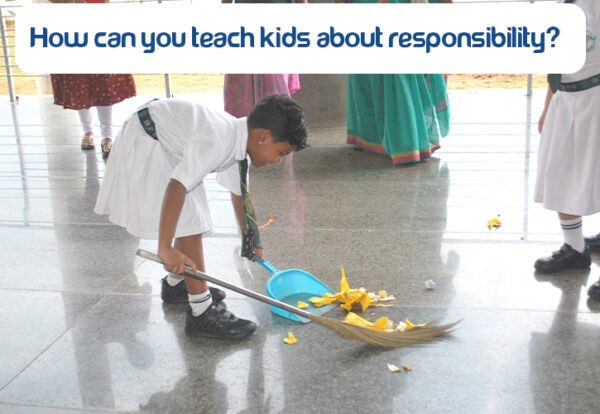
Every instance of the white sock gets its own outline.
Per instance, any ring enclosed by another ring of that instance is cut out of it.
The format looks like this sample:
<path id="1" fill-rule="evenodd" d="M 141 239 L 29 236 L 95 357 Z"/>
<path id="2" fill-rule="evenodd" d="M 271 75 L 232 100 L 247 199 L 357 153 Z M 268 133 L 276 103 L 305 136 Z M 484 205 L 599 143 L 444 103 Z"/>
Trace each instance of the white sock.
<path id="1" fill-rule="evenodd" d="M 167 276 L 167 282 L 169 285 L 170 286 L 174 286 L 184 280 L 184 276 L 182 275 L 176 274 L 169 272 Z"/>
<path id="2" fill-rule="evenodd" d="M 580 216 L 579 218 L 570 220 L 560 220 L 560 224 L 563 232 L 564 242 L 569 245 L 575 250 L 579 251 L 580 253 L 584 252 L 585 248 L 585 243 L 582 230 L 582 219 Z"/>
<path id="3" fill-rule="evenodd" d="M 207 290 L 200 294 L 193 295 L 188 293 L 189 304 L 192 310 L 192 316 L 198 316 L 205 312 L 209 308 L 212 303 L 212 296 L 209 290 Z"/>

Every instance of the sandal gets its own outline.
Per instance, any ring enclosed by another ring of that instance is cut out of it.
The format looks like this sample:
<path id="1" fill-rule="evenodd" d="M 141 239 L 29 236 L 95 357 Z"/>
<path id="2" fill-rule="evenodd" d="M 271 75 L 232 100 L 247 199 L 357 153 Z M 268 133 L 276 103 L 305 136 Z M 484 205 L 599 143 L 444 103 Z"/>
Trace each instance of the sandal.
<path id="1" fill-rule="evenodd" d="M 95 148 L 94 137 L 93 133 L 91 132 L 89 133 L 85 133 L 84 136 L 81 141 L 81 149 L 84 150 L 91 150 Z"/>
<path id="2" fill-rule="evenodd" d="M 105 138 L 101 141 L 102 155 L 103 159 L 107 159 L 109 155 L 112 148 L 113 143 L 111 138 Z"/>

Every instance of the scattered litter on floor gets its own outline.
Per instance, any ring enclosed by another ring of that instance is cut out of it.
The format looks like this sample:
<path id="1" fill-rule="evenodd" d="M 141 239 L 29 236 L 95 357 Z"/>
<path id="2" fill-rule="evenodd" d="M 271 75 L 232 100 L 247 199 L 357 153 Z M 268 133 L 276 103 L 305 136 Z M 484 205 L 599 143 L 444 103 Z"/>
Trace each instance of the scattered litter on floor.
<path id="1" fill-rule="evenodd" d="M 301 309 L 305 309 L 309 307 L 309 304 L 306 303 L 302 301 L 298 301 L 297 306 L 297 308 Z"/>
<path id="2" fill-rule="evenodd" d="M 500 221 L 497 217 L 489 220 L 488 221 L 487 225 L 490 230 L 493 228 L 497 229 L 500 228 L 502 223 Z M 499 218 L 499 215 L 498 216 Z"/>
<path id="3" fill-rule="evenodd" d="M 388 363 L 387 364 L 388 370 L 392 372 L 400 372 L 401 370 L 398 366 Z"/>
<path id="4" fill-rule="evenodd" d="M 434 289 L 436 285 L 436 284 L 433 280 L 429 279 L 430 280 L 425 281 L 425 287 L 430 290 Z"/>
<path id="5" fill-rule="evenodd" d="M 341 274 L 340 291 L 334 294 L 325 294 L 321 297 L 312 297 L 308 299 L 316 308 L 336 302 L 340 303 L 342 308 L 348 311 L 364 311 L 371 306 L 378 307 L 388 307 L 394 305 L 388 305 L 377 303 L 391 301 L 396 299 L 393 295 L 389 295 L 386 290 L 379 290 L 377 294 L 367 292 L 365 288 L 351 289 L 347 280 L 343 266 L 341 266 Z"/>
<path id="6" fill-rule="evenodd" d="M 410 334 L 427 330 L 435 330 L 436 326 L 431 326 L 427 323 L 416 325 L 412 323 L 406 317 L 404 322 L 400 321 L 397 323 L 386 317 L 381 317 L 374 322 L 365 319 L 355 313 L 355 311 L 360 311 L 364 312 L 368 307 L 383 306 L 394 306 L 385 304 L 375 303 L 389 301 L 395 299 L 393 295 L 389 295 L 385 290 L 379 290 L 377 294 L 373 293 L 368 293 L 365 288 L 355 289 L 350 288 L 343 266 L 341 266 L 341 273 L 340 292 L 332 294 L 328 292 L 321 297 L 312 297 L 308 300 L 316 307 L 318 307 L 336 302 L 340 303 L 342 308 L 348 311 L 348 313 L 343 321 L 344 323 L 384 333 L 393 333 L 400 334 L 404 332 L 409 335 L 408 331 L 418 328 Z M 371 312 L 371 316 L 376 315 Z"/>
<path id="7" fill-rule="evenodd" d="M 408 372 L 408 371 L 412 371 L 412 368 L 411 367 L 407 365 L 403 365 L 403 369 Z"/>
<path id="8" fill-rule="evenodd" d="M 288 337 L 283 339 L 284 342 L 291 345 L 297 343 L 298 341 L 295 336 L 294 336 L 292 332 L 288 332 Z"/>
<path id="9" fill-rule="evenodd" d="M 268 226 L 274 221 L 274 217 L 272 212 L 271 211 L 269 220 L 264 224 L 259 226 L 258 229 L 262 229 Z"/>

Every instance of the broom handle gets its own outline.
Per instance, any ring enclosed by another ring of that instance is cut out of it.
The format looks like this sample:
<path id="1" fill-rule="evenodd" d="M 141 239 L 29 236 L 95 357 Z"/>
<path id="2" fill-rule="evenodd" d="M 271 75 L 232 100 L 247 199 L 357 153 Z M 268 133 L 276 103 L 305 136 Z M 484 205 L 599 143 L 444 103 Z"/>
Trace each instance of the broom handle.
<path id="1" fill-rule="evenodd" d="M 241 294 L 287 311 L 306 318 L 310 319 L 312 315 L 311 313 L 300 309 L 280 301 L 271 298 L 248 289 L 234 285 L 222 280 L 213 277 L 205 273 L 199 271 L 195 275 L 190 267 L 186 266 L 184 274 L 193 278 L 210 282 L 234 291 Z M 138 249 L 136 254 L 141 257 L 158 263 L 163 264 L 162 260 L 155 254 L 143 249 Z"/>

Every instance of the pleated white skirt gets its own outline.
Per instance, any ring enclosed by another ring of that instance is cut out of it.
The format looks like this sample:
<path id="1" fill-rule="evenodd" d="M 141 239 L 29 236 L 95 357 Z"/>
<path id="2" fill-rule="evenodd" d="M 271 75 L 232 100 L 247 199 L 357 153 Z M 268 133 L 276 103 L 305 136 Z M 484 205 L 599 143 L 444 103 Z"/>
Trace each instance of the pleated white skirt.
<path id="1" fill-rule="evenodd" d="M 135 113 L 126 122 L 117 137 L 107 163 L 106 169 L 95 207 L 95 213 L 107 216 L 111 222 L 127 229 L 127 231 L 137 237 L 147 239 L 158 239 L 159 221 L 164 194 L 172 172 L 178 161 L 176 156 L 167 152 L 160 142 L 153 139 L 144 131 Z M 182 237 L 200 234 L 209 235 L 213 230 L 204 183 L 187 192 L 174 237 Z"/>
<path id="2" fill-rule="evenodd" d="M 534 200 L 543 204 L 545 208 L 562 213 L 581 216 L 593 214 L 600 211 L 600 86 L 579 92 L 566 92 L 558 91 L 553 97 L 548 110 L 542 132 L 538 158 L 537 179 L 535 189 Z"/>

